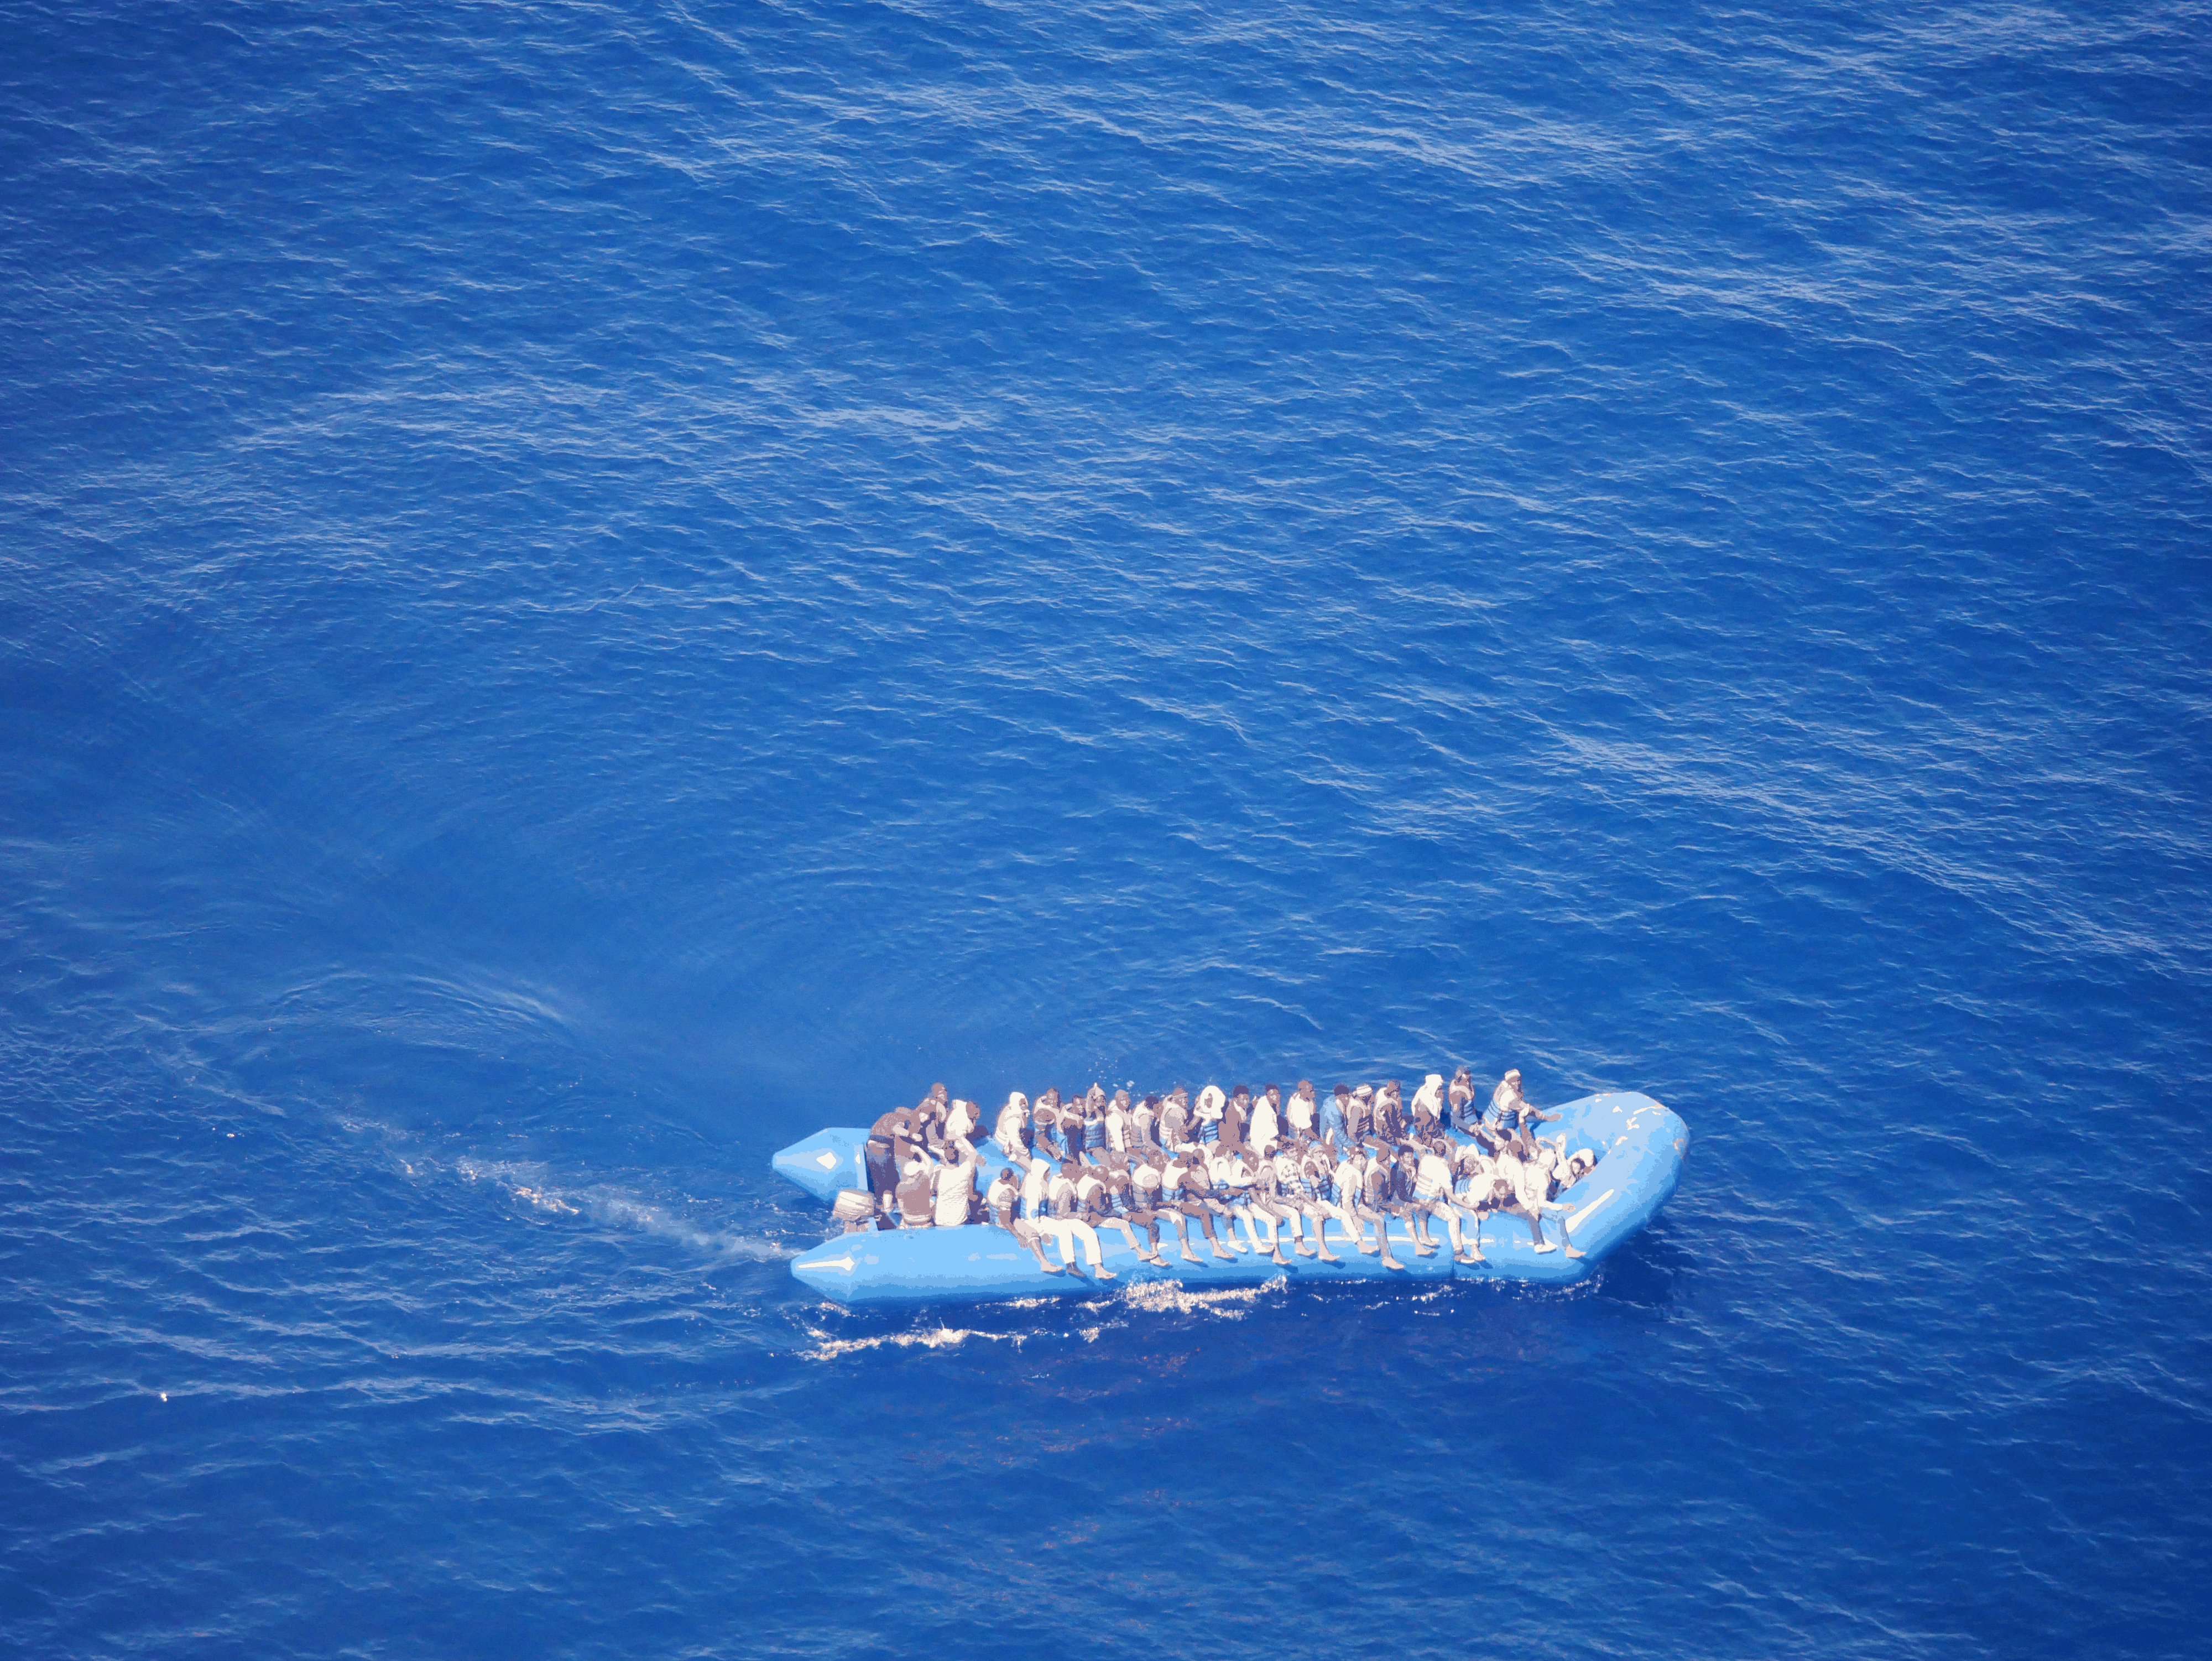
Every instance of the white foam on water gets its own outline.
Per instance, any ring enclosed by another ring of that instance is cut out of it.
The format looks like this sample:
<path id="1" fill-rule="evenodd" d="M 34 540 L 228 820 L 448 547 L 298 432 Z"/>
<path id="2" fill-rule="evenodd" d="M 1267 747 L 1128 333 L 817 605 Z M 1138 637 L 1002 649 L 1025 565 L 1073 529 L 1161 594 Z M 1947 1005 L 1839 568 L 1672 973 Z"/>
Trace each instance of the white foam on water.
<path id="1" fill-rule="evenodd" d="M 627 1227 L 682 1242 L 720 1262 L 782 1260 L 795 1256 L 799 1249 L 770 1240 L 729 1231 L 702 1227 L 652 1204 L 600 1189 L 580 1194 L 581 1208 L 595 1220 Z"/>
<path id="2" fill-rule="evenodd" d="M 811 1326 L 807 1330 L 817 1341 L 814 1348 L 804 1353 L 809 1359 L 829 1360 L 854 1353 L 884 1348 L 940 1349 L 957 1347 L 972 1339 L 1010 1343 L 1018 1348 L 1032 1335 L 1018 1333 L 998 1333 L 942 1326 L 927 1331 L 885 1335 L 854 1339 L 836 1339 Z"/>
<path id="3" fill-rule="evenodd" d="M 1242 1319 L 1259 1298 L 1287 1288 L 1287 1277 L 1278 1276 L 1257 1286 L 1215 1288 L 1190 1288 L 1172 1279 L 1133 1282 L 1124 1287 L 1121 1297 L 1132 1307 L 1150 1312 L 1204 1313 L 1226 1319 Z"/>
<path id="4" fill-rule="evenodd" d="M 577 1217 L 602 1226 L 628 1230 L 677 1241 L 714 1262 L 777 1261 L 795 1256 L 800 1248 L 730 1230 L 703 1226 L 662 1207 L 603 1184 L 570 1186 L 561 1183 L 542 1162 L 483 1160 L 464 1155 L 448 1160 L 421 1151 L 404 1133 L 355 1115 L 338 1120 L 345 1130 L 382 1135 L 394 1164 L 410 1177 L 418 1181 L 444 1176 L 502 1189 L 513 1199 L 542 1214 Z"/>

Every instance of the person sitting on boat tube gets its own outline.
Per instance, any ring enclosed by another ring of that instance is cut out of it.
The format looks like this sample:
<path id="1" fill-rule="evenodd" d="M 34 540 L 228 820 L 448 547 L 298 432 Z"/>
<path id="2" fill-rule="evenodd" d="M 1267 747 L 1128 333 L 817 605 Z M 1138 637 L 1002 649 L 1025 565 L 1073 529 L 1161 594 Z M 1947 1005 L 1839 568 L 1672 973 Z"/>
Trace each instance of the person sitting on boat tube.
<path id="1" fill-rule="evenodd" d="M 1060 1140 L 1059 1093 L 1056 1089 L 1048 1088 L 1035 1099 L 1031 1116 L 1031 1147 L 1036 1156 L 1055 1159 L 1065 1156 L 1066 1149 Z"/>
<path id="2" fill-rule="evenodd" d="M 1347 1112 L 1352 1104 L 1352 1093 L 1348 1086 L 1340 1083 L 1334 1086 L 1332 1094 L 1320 1110 L 1320 1135 L 1333 1153 L 1340 1157 L 1349 1146 Z"/>
<path id="3" fill-rule="evenodd" d="M 1442 1074 L 1430 1073 L 1413 1097 L 1411 1110 L 1416 1135 L 1424 1141 L 1435 1135 L 1443 1125 L 1445 1110 L 1443 1098 L 1444 1081 Z"/>
<path id="4" fill-rule="evenodd" d="M 962 1098 L 954 1098 L 951 1103 L 946 1124 L 946 1138 L 949 1144 L 971 1141 L 980 1124 L 980 1115 L 976 1104 Z"/>
<path id="5" fill-rule="evenodd" d="M 1295 1241 L 1299 1239 L 1297 1214 L 1281 1201 L 1277 1177 L 1271 1162 L 1254 1156 L 1249 1149 L 1237 1149 L 1227 1156 L 1241 1176 L 1248 1232 L 1262 1224 L 1267 1229 L 1267 1251 L 1277 1264 L 1287 1266 L 1279 1241 L 1279 1229 L 1288 1227 Z"/>
<path id="6" fill-rule="evenodd" d="M 953 1144 L 951 1150 L 957 1157 L 937 1167 L 933 1174 L 933 1221 L 938 1227 L 966 1226 L 969 1220 L 979 1162 L 973 1147 L 963 1139 Z"/>
<path id="7" fill-rule="evenodd" d="M 1184 1217 L 1198 1221 L 1215 1259 L 1230 1262 L 1244 1249 L 1237 1245 L 1232 1231 L 1225 1228 L 1217 1235 L 1214 1219 L 1229 1217 L 1228 1207 L 1214 1197 L 1211 1178 L 1205 1162 L 1197 1151 L 1186 1147 L 1170 1154 L 1163 1175 L 1163 1200 L 1180 1204 Z"/>
<path id="8" fill-rule="evenodd" d="M 1117 1194 L 1127 1195 L 1128 1180 L 1106 1165 L 1084 1165 L 1077 1169 L 1074 1178 L 1079 1216 L 1097 1233 L 1109 1228 L 1121 1230 L 1133 1253 L 1148 1262 L 1164 1268 L 1164 1262 L 1158 1256 L 1156 1239 L 1147 1227 L 1148 1241 L 1140 1244 L 1135 1221 L 1117 1202 Z M 1119 1176 L 1120 1182 L 1118 1191 L 1112 1179 Z"/>
<path id="9" fill-rule="evenodd" d="M 1545 1238 L 1540 1220 L 1545 1213 L 1564 1214 L 1568 1208 L 1548 1198 L 1548 1173 L 1533 1155 L 1524 1159 L 1518 1143 L 1510 1145 L 1496 1158 L 1496 1170 L 1511 1190 L 1514 1202 L 1503 1208 L 1522 1218 L 1531 1229 L 1535 1253 L 1549 1253 L 1560 1249 Z M 1575 1258 L 1585 1255 L 1569 1240 L 1566 1245 L 1567 1255 Z M 1563 1220 L 1560 1232 L 1565 1237 L 1567 1228 Z"/>
<path id="10" fill-rule="evenodd" d="M 1193 1129 L 1195 1140 L 1202 1143 L 1214 1143 L 1219 1139 L 1221 1121 L 1228 1098 L 1218 1086 L 1209 1084 L 1200 1092 L 1194 1108 Z"/>
<path id="11" fill-rule="evenodd" d="M 1164 1152 L 1147 1151 L 1140 1164 L 1132 1165 L 1133 1183 L 1142 1202 L 1149 1203 L 1156 1217 L 1168 1225 L 1175 1233 L 1185 1262 L 1195 1261 L 1188 1227 L 1189 1198 L 1182 1189 L 1182 1171 L 1175 1162 L 1176 1156 Z"/>
<path id="12" fill-rule="evenodd" d="M 1246 1139 L 1252 1152 L 1262 1159 L 1270 1157 L 1281 1135 L 1278 1091 L 1273 1085 L 1264 1086 L 1261 1095 L 1252 1104 Z"/>
<path id="13" fill-rule="evenodd" d="M 1022 1188 L 1011 1165 L 1000 1168 L 985 1196 L 986 1209 L 996 1225 L 1014 1236 L 1019 1243 L 1032 1251 L 1041 1269 L 1048 1274 L 1058 1275 L 1066 1271 L 1050 1263 L 1043 1252 L 1043 1237 L 1035 1226 L 1018 1214 Z"/>
<path id="14" fill-rule="evenodd" d="M 1170 1091 L 1161 1106 L 1157 1128 L 1163 1151 L 1173 1155 L 1196 1145 L 1197 1137 L 1187 1091 L 1181 1086 Z"/>
<path id="15" fill-rule="evenodd" d="M 917 1151 L 902 1174 L 896 1192 L 901 1226 L 910 1229 L 934 1226 L 935 1203 L 934 1165 L 924 1155 Z"/>
<path id="16" fill-rule="evenodd" d="M 994 1139 L 1007 1160 L 1018 1164 L 1025 1162 L 1028 1148 L 1024 1135 L 1029 1123 L 1029 1100 L 1022 1092 L 1011 1092 L 997 1118 Z"/>
<path id="17" fill-rule="evenodd" d="M 1117 1089 L 1106 1108 L 1103 1117 L 1104 1144 L 1107 1149 L 1126 1156 L 1133 1150 L 1133 1133 L 1131 1119 L 1131 1098 L 1127 1089 Z"/>
<path id="18" fill-rule="evenodd" d="M 1373 1135 L 1395 1147 L 1404 1144 L 1407 1137 L 1407 1126 L 1398 1080 L 1386 1080 L 1373 1098 L 1372 1108 Z"/>
<path id="19" fill-rule="evenodd" d="M 1449 1119 L 1453 1129 L 1468 1134 L 1479 1121 L 1474 1108 L 1475 1092 L 1470 1068 L 1462 1065 L 1456 1071 L 1449 1089 Z"/>
<path id="20" fill-rule="evenodd" d="M 1462 1214 L 1453 1203 L 1454 1178 L 1449 1140 L 1440 1135 L 1428 1141 L 1417 1162 L 1414 1203 L 1424 1214 L 1444 1221 L 1455 1262 L 1472 1265 L 1485 1262 L 1478 1244 L 1470 1246 L 1464 1238 Z"/>
<path id="21" fill-rule="evenodd" d="M 1509 1068 L 1493 1091 L 1490 1108 L 1484 1119 L 1484 1126 L 1498 1136 L 1507 1137 L 1534 1123 L 1556 1121 L 1559 1115 L 1544 1112 L 1526 1101 L 1522 1093 L 1520 1070 Z"/>
<path id="22" fill-rule="evenodd" d="M 1097 1232 L 1080 1218 L 1075 1175 L 1083 1168 L 1071 1158 L 1048 1176 L 1046 1208 L 1036 1220 L 1039 1230 L 1055 1239 L 1064 1266 L 1075 1272 L 1075 1243 L 1081 1244 L 1095 1278 L 1102 1281 L 1117 1277 L 1103 1267 L 1102 1250 Z"/>
<path id="23" fill-rule="evenodd" d="M 1358 1207 L 1362 1218 L 1374 1224 L 1382 1264 L 1385 1269 L 1403 1270 L 1406 1267 L 1394 1256 L 1388 1229 L 1390 1219 L 1400 1211 L 1394 1198 L 1395 1164 L 1387 1152 L 1371 1142 L 1360 1156 L 1361 1173 Z"/>
<path id="24" fill-rule="evenodd" d="M 1373 1103 L 1373 1087 L 1364 1083 L 1352 1088 L 1345 1113 L 1348 1145 L 1354 1147 L 1364 1147 L 1374 1131 Z"/>
<path id="25" fill-rule="evenodd" d="M 1185 1220 L 1181 1206 L 1164 1196 L 1161 1155 L 1155 1152 L 1143 1151 L 1131 1163 L 1129 1170 L 1132 1215 L 1149 1218 L 1153 1227 L 1164 1221 L 1176 1235 L 1182 1261 L 1194 1265 L 1201 1262 L 1190 1248 Z M 1158 1256 L 1158 1236 L 1154 1234 L 1155 1256 Z"/>
<path id="26" fill-rule="evenodd" d="M 1157 1094 L 1146 1094 L 1130 1114 L 1133 1153 L 1147 1153 L 1159 1147 L 1158 1129 L 1163 1099 Z"/>
<path id="27" fill-rule="evenodd" d="M 1147 1200 L 1140 1197 L 1134 1183 L 1131 1158 L 1123 1151 L 1109 1149 L 1102 1154 L 1096 1173 L 1104 1189 L 1097 1202 L 1103 1213 L 1144 1232 L 1145 1243 L 1137 1246 L 1138 1254 L 1159 1267 L 1165 1267 L 1165 1259 L 1160 1255 L 1158 1220 Z M 1087 1217 L 1096 1229 L 1099 1225 L 1097 1220 Z"/>
<path id="28" fill-rule="evenodd" d="M 1331 1263 L 1341 1261 L 1328 1247 L 1324 1232 L 1327 1220 L 1338 1214 L 1327 1197 L 1326 1161 L 1315 1156 L 1316 1143 L 1286 1144 L 1273 1159 L 1279 1198 L 1311 1225 L 1314 1237 L 1313 1250 L 1307 1250 L 1301 1238 L 1297 1248 L 1302 1256 L 1313 1256 Z"/>
<path id="29" fill-rule="evenodd" d="M 1086 1144 L 1086 1098 L 1079 1092 L 1060 1100 L 1060 1139 L 1065 1158 L 1080 1158 Z"/>

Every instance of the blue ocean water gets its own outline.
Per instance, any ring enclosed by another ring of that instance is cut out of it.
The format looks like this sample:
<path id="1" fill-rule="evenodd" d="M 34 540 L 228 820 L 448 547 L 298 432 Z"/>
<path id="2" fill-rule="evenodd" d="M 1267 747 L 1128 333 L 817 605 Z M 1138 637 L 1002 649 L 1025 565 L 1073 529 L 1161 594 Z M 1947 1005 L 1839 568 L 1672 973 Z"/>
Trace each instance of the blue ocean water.
<path id="1" fill-rule="evenodd" d="M 19 1656 L 2178 1656 L 2201 1652 L 2212 1528 L 2211 1147 L 2212 9 L 2195 3 L 1680 5 L 208 4 L 0 0 L 0 1646 Z M 825 1219 L 765 1170 L 775 1147 L 948 1084 L 987 1101 L 1048 1084 L 1379 1078 L 1462 1061 L 1548 1099 L 1633 1087 L 1680 1111 L 1696 1139 L 1670 1208 L 1578 1293 L 1357 1291 L 860 1317 L 817 1304 L 786 1272 Z"/>

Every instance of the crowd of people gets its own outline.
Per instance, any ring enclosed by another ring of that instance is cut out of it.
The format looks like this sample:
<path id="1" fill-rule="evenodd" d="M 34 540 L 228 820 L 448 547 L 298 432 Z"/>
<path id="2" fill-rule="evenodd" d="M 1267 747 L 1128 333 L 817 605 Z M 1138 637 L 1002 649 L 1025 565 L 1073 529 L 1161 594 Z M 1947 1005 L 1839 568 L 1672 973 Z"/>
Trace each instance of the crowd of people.
<path id="1" fill-rule="evenodd" d="M 1387 1226 L 1403 1219 L 1417 1256 L 1434 1256 L 1439 1225 L 1458 1262 L 1483 1263 L 1477 1228 L 1492 1213 L 1519 1217 L 1531 1231 L 1535 1251 L 1583 1255 L 1566 1237 L 1565 1207 L 1554 1196 L 1592 1169 L 1597 1156 L 1535 1129 L 1558 1118 L 1524 1099 L 1518 1070 L 1508 1071 L 1482 1104 L 1466 1067 L 1449 1083 L 1431 1073 L 1408 1102 L 1395 1079 L 1380 1086 L 1336 1085 L 1326 1098 L 1301 1080 L 1285 1100 L 1278 1086 L 1183 1089 L 1133 1098 L 1128 1090 L 1011 1093 L 987 1131 L 979 1108 L 936 1085 L 917 1105 L 892 1109 L 872 1126 L 865 1150 L 870 1189 L 842 1193 L 835 1212 L 848 1230 L 992 1225 L 1014 1236 L 1048 1274 L 1082 1275 L 1079 1256 L 1098 1281 L 1115 1278 L 1103 1265 L 1100 1234 L 1118 1232 L 1145 1262 L 1164 1267 L 1164 1240 L 1195 1265 L 1194 1237 L 1219 1261 L 1258 1252 L 1285 1266 L 1284 1236 L 1298 1255 L 1336 1262 L 1323 1227 L 1333 1218 L 1354 1249 L 1401 1270 Z M 979 1189 L 987 1138 L 1009 1162 Z M 1545 1216 L 1558 1215 L 1559 1243 L 1546 1238 Z"/>

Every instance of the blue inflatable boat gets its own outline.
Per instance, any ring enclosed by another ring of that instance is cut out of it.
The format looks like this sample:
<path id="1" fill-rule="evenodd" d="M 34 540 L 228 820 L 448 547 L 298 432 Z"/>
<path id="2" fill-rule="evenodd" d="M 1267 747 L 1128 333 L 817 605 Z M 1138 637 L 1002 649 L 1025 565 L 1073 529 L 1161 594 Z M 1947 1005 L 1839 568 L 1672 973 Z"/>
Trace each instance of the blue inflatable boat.
<path id="1" fill-rule="evenodd" d="M 1118 1233 L 1100 1236 L 1113 1287 L 1170 1280 L 1195 1289 L 1256 1285 L 1282 1277 L 1297 1283 L 1357 1281 L 1506 1280 L 1557 1285 L 1581 1281 L 1650 1220 L 1676 1188 L 1689 1136 L 1682 1119 L 1647 1096 L 1628 1092 L 1590 1097 L 1551 1110 L 1560 1116 L 1542 1128 L 1547 1137 L 1565 1133 L 1569 1153 L 1585 1147 L 1598 1155 L 1595 1168 L 1559 1196 L 1571 1241 L 1586 1255 L 1537 1254 L 1528 1225 L 1512 1214 L 1486 1217 L 1478 1238 L 1487 1263 L 1455 1264 L 1447 1246 L 1419 1257 L 1405 1222 L 1391 1223 L 1393 1250 L 1403 1269 L 1385 1269 L 1378 1256 L 1362 1255 L 1336 1220 L 1327 1224 L 1327 1243 L 1343 1256 L 1336 1264 L 1290 1254 L 1287 1267 L 1255 1253 L 1188 1265 L 1169 1246 L 1164 1268 L 1137 1256 Z M 824 1297 L 851 1306 L 886 1307 L 1101 1294 L 1097 1281 L 1041 1271 L 1033 1255 L 994 1224 L 890 1231 L 870 1229 L 840 1236 L 799 1255 L 790 1264 L 794 1277 Z M 866 1189 L 865 1129 L 825 1129 L 774 1155 L 774 1168 L 817 1199 L 830 1203 L 841 1189 Z M 987 1141 L 977 1186 L 987 1184 L 1006 1159 Z"/>

